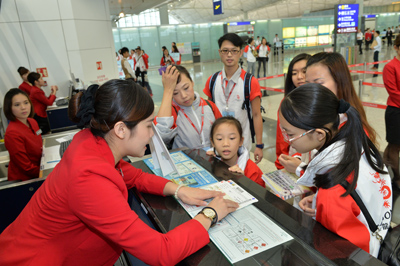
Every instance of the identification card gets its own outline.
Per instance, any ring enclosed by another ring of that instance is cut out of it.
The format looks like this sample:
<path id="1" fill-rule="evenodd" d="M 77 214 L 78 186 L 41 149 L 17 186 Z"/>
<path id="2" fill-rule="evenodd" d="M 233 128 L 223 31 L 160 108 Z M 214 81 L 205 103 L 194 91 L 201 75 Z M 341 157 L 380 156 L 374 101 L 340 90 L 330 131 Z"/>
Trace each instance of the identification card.
<path id="1" fill-rule="evenodd" d="M 235 112 L 234 111 L 226 110 L 222 112 L 222 116 L 227 117 L 231 116 L 229 117 L 235 117 Z"/>
<path id="2" fill-rule="evenodd" d="M 42 130 L 40 128 L 37 132 L 36 130 L 36 135 L 38 135 L 42 134 Z"/>

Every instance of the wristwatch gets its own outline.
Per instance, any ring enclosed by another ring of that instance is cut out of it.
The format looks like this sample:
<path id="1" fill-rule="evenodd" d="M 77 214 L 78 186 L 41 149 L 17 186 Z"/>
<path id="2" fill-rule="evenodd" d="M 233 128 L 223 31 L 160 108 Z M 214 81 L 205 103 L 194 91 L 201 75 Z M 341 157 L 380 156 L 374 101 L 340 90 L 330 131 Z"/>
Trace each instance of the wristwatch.
<path id="1" fill-rule="evenodd" d="M 256 148 L 264 149 L 262 148 L 264 148 L 264 144 L 263 143 L 261 144 L 256 144 Z"/>
<path id="2" fill-rule="evenodd" d="M 212 226 L 217 223 L 218 219 L 218 217 L 217 213 L 213 208 L 209 207 L 205 207 L 197 214 L 202 214 L 207 218 L 211 220 L 211 226 Z"/>

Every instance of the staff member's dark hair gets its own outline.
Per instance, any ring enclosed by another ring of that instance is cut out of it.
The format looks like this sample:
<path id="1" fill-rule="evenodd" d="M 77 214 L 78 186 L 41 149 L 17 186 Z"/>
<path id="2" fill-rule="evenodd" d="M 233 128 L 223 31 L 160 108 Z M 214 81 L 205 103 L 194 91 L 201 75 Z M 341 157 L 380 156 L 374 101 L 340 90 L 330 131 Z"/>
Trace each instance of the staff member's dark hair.
<path id="1" fill-rule="evenodd" d="M 16 118 L 12 112 L 12 100 L 15 95 L 21 94 L 27 97 L 27 98 L 31 105 L 31 108 L 29 117 L 31 117 L 31 119 L 34 115 L 34 110 L 33 105 L 29 97 L 25 92 L 21 90 L 16 88 L 11 88 L 6 94 L 4 98 L 3 106 L 3 110 L 5 115 L 7 119 L 11 121 L 15 121 L 17 119 Z"/>
<path id="2" fill-rule="evenodd" d="M 177 80 L 177 84 L 181 82 L 182 78 L 181 77 L 182 74 L 186 76 L 192 83 L 193 81 L 190 75 L 190 74 L 186 68 L 182 66 L 178 65 L 173 66 L 179 71 L 179 75 Z"/>
<path id="3" fill-rule="evenodd" d="M 241 37 L 234 33 L 228 33 L 219 38 L 218 43 L 220 49 L 221 47 L 223 42 L 225 41 L 229 41 L 235 46 L 241 48 L 243 44 L 243 41 Z"/>
<path id="4" fill-rule="evenodd" d="M 30 84 L 31 82 L 32 86 L 35 86 L 35 83 L 34 82 L 39 80 L 41 76 L 40 74 L 35 72 L 31 72 L 31 74 L 30 72 L 27 78 Z"/>
<path id="5" fill-rule="evenodd" d="M 111 80 L 98 87 L 97 91 L 94 91 L 93 99 L 94 103 L 90 106 L 81 101 L 83 94 L 81 93 L 74 95 L 70 101 L 69 108 L 70 120 L 80 123 L 82 118 L 76 116 L 81 107 L 86 108 L 93 113 L 85 124 L 86 127 L 90 128 L 93 135 L 98 136 L 103 138 L 114 126 L 117 122 L 121 121 L 125 123 L 129 129 L 133 129 L 138 123 L 152 115 L 154 108 L 154 104 L 152 99 L 145 89 L 130 80 L 116 80 Z"/>
<path id="6" fill-rule="evenodd" d="M 300 54 L 299 54 L 293 58 L 288 67 L 288 69 L 285 82 L 285 95 L 289 94 L 292 91 L 296 88 L 294 84 L 293 85 L 292 74 L 294 65 L 298 62 L 304 60 L 308 61 L 311 57 L 312 56 L 306 53 L 302 53 Z"/>
<path id="7" fill-rule="evenodd" d="M 30 71 L 26 68 L 21 66 L 22 67 L 19 67 L 17 71 L 18 71 L 19 75 L 21 76 L 29 72 Z"/>
<path id="8" fill-rule="evenodd" d="M 325 174 L 316 175 L 314 182 L 316 187 L 326 189 L 342 183 L 350 175 L 354 172 L 354 178 L 351 182 L 347 190 L 342 196 L 348 196 L 356 187 L 359 171 L 359 162 L 363 151 L 368 162 L 375 171 L 382 174 L 386 173 L 383 169 L 383 160 L 378 150 L 366 134 L 359 114 L 355 108 L 350 105 L 346 112 L 347 120 L 345 124 L 339 129 L 340 120 L 338 113 L 340 101 L 335 94 L 325 87 L 319 84 L 310 83 L 301 86 L 294 90 L 285 97 L 281 104 L 280 111 L 283 117 L 293 126 L 304 130 L 319 129 L 324 129 L 327 133 L 326 142 L 318 152 L 319 153 L 332 144 L 340 140 L 344 140 L 345 144 L 344 153 L 338 164 L 330 171 Z M 333 132 L 338 132 L 334 137 Z"/>

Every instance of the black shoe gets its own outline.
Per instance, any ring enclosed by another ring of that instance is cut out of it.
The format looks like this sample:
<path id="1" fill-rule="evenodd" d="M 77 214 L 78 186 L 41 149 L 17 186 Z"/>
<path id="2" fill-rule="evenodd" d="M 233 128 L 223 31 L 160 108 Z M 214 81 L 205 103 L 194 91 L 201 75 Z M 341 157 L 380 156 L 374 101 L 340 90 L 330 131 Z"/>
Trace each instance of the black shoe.
<path id="1" fill-rule="evenodd" d="M 374 74 L 373 77 L 378 77 L 378 75 L 376 74 Z"/>

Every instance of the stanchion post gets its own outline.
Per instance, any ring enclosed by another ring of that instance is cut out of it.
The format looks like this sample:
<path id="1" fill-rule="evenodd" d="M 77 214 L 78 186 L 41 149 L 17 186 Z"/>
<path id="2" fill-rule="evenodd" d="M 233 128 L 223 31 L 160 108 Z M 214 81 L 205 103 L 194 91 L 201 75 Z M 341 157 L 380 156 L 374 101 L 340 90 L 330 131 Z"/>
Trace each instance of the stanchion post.
<path id="1" fill-rule="evenodd" d="M 365 72 L 367 67 L 366 62 L 364 62 L 364 66 L 363 69 L 364 67 L 363 79 L 364 81 L 366 77 L 366 73 Z"/>
<path id="2" fill-rule="evenodd" d="M 359 81 L 359 95 L 358 93 L 360 100 L 362 96 L 363 86 L 363 81 L 361 78 Z"/>

